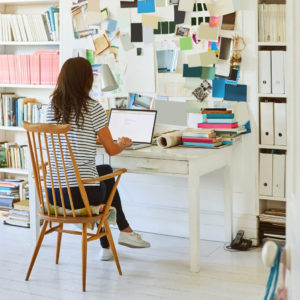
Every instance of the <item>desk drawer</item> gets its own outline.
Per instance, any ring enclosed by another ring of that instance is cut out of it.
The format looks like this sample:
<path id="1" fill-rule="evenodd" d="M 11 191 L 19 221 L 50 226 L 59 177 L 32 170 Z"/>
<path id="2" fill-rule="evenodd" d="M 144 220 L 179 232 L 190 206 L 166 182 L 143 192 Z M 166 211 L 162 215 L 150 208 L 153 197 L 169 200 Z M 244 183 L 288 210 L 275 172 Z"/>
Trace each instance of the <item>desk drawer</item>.
<path id="1" fill-rule="evenodd" d="M 144 158 L 124 157 L 113 156 L 115 157 L 111 157 L 111 164 L 113 168 L 125 168 L 129 171 L 136 171 L 154 173 L 161 173 L 184 174 L 188 174 L 188 161 L 182 161 L 158 159 Z"/>

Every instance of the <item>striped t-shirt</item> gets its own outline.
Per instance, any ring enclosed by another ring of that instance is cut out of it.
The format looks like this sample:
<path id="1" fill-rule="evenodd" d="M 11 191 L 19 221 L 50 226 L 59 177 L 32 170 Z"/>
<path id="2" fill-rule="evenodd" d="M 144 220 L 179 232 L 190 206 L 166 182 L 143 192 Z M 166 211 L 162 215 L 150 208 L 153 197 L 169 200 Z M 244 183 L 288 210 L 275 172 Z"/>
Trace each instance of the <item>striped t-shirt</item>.
<path id="1" fill-rule="evenodd" d="M 70 131 L 67 133 L 76 161 L 82 179 L 86 179 L 98 177 L 95 160 L 96 154 L 96 145 L 97 131 L 103 128 L 107 125 L 107 119 L 106 114 L 101 104 L 94 100 L 87 100 L 87 113 L 84 114 L 84 122 L 82 127 L 80 129 L 75 122 L 75 115 L 71 113 L 71 119 L 68 123 L 72 126 Z M 61 135 L 61 140 L 69 183 L 70 188 L 78 186 L 72 162 L 69 153 L 64 135 Z M 62 187 L 67 187 L 66 183 L 59 145 L 57 137 L 54 140 L 56 155 L 58 163 L 58 168 Z M 50 159 L 53 175 L 54 185 L 57 189 L 59 187 L 53 149 L 50 136 L 48 138 L 48 143 L 50 155 Z M 49 124 L 58 124 L 54 120 L 54 111 L 51 103 L 47 106 L 46 121 Z M 51 187 L 50 175 L 48 171 L 47 178 L 47 186 Z M 85 184 L 91 186 L 100 184 L 98 182 L 94 183 Z M 81 124 L 81 118 L 79 124 Z"/>

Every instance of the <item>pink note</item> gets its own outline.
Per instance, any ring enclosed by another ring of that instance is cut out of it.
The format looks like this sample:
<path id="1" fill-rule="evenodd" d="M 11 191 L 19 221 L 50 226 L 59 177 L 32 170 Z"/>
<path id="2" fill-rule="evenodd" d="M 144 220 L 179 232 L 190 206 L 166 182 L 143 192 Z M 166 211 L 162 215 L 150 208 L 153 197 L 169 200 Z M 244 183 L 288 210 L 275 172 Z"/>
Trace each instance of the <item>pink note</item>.
<path id="1" fill-rule="evenodd" d="M 210 19 L 209 23 L 209 27 L 217 27 L 219 25 L 221 17 L 220 16 L 216 17 L 215 16 L 211 16 Z"/>

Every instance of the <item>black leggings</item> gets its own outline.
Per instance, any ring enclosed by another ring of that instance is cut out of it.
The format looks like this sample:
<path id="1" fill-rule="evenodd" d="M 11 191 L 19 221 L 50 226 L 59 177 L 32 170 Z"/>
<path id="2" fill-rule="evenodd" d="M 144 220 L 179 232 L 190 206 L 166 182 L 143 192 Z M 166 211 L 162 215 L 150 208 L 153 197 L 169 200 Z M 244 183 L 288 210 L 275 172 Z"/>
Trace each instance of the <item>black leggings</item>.
<path id="1" fill-rule="evenodd" d="M 90 205 L 94 205 L 105 204 L 112 189 L 115 182 L 114 178 L 100 182 L 100 186 L 86 186 L 86 190 L 88 198 Z M 118 190 L 117 190 L 113 199 L 111 206 L 116 207 L 117 217 L 117 223 L 119 230 L 123 230 L 129 226 L 125 216 L 122 208 L 121 201 Z M 79 189 L 78 187 L 70 187 L 75 210 L 76 209 L 84 208 L 84 206 Z M 113 172 L 113 171 L 110 165 L 100 165 L 96 167 L 98 172 L 99 176 L 103 176 Z M 63 193 L 65 204 L 65 208 L 71 209 L 67 188 L 63 188 Z M 56 201 L 58 206 L 62 206 L 60 196 L 59 188 L 56 188 L 55 191 Z M 109 243 L 106 237 L 100 238 L 100 243 L 103 248 L 109 248 Z M 53 204 L 52 191 L 49 187 L 48 190 L 49 201 Z"/>

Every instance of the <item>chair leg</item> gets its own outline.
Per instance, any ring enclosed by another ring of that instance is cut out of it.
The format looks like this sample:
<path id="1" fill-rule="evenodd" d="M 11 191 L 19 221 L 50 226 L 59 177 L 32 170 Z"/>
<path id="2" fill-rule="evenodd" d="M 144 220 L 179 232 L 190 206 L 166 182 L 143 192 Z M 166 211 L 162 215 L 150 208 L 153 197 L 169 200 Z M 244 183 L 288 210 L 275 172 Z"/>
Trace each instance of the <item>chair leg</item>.
<path id="1" fill-rule="evenodd" d="M 56 264 L 58 264 L 59 260 L 60 251 L 61 243 L 62 236 L 62 232 L 59 231 L 57 234 L 57 240 L 56 255 Z M 59 229 L 62 230 L 63 230 L 63 224 L 62 222 L 59 226 Z"/>
<path id="2" fill-rule="evenodd" d="M 114 243 L 111 231 L 109 225 L 105 219 L 104 223 L 105 231 L 107 235 L 108 240 L 113 254 L 116 265 L 118 269 L 119 275 L 122 275 L 121 267 L 120 266 L 118 257 L 116 249 Z"/>
<path id="3" fill-rule="evenodd" d="M 82 232 L 82 291 L 85 292 L 86 290 L 86 271 L 87 253 L 87 226 L 86 224 L 82 224 L 83 227 Z"/>
<path id="4" fill-rule="evenodd" d="M 45 220 L 41 231 L 38 238 L 34 251 L 29 267 L 27 273 L 25 280 L 28 281 L 33 267 L 37 256 L 43 240 L 48 223 L 49 222 Z"/>

